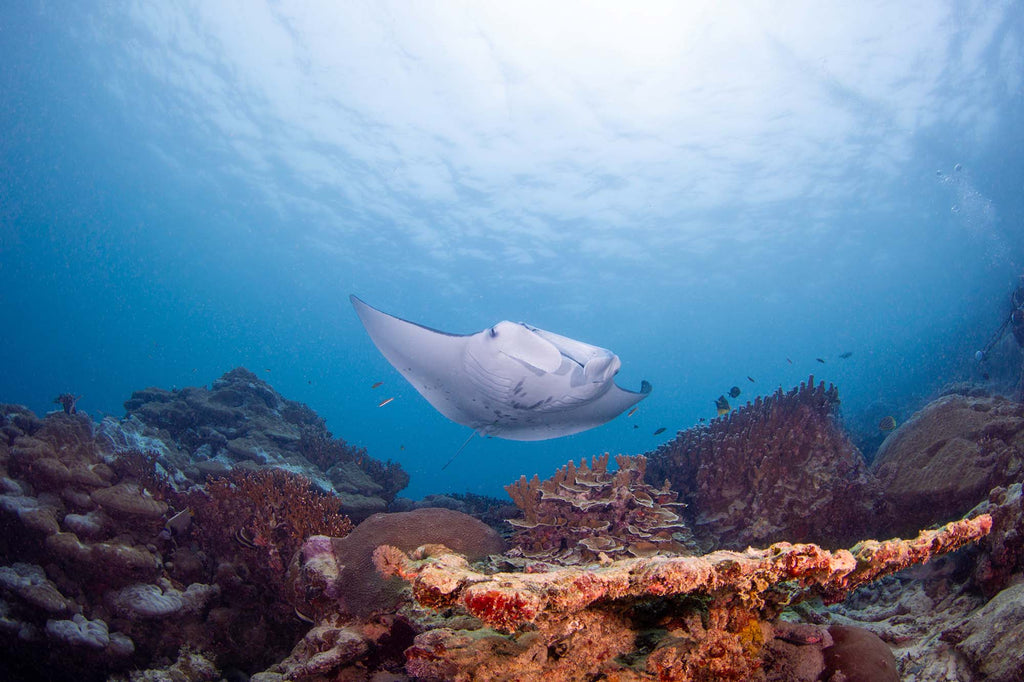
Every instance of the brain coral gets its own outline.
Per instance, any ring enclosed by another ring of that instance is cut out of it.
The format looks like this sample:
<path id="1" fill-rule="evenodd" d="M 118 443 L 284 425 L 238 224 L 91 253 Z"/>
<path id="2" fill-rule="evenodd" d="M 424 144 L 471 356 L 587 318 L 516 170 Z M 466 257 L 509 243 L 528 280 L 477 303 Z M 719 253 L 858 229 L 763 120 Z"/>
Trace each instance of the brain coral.
<path id="1" fill-rule="evenodd" d="M 474 560 L 503 552 L 504 542 L 495 530 L 473 517 L 453 510 L 438 508 L 423 508 L 408 512 L 375 514 L 361 523 L 344 538 L 311 538 L 302 555 L 303 566 L 338 566 L 341 572 L 336 576 L 304 576 L 300 582 L 331 582 L 329 593 L 338 598 L 342 612 L 363 615 L 394 608 L 400 601 L 401 581 L 395 578 L 385 579 L 375 570 L 372 555 L 379 545 L 391 545 L 409 552 L 424 544 L 441 544 Z M 333 554 L 332 562 L 317 559 L 324 551 Z M 298 592 L 304 592 L 304 585 L 300 585 Z"/>
<path id="2" fill-rule="evenodd" d="M 755 400 L 712 422 L 679 433 L 676 438 L 650 454 L 646 480 L 655 484 L 667 480 L 689 506 L 693 531 L 702 540 L 716 541 L 722 548 L 742 548 L 780 541 L 812 542 L 835 547 L 853 542 L 877 522 L 878 488 L 861 455 L 835 421 L 840 401 L 835 386 L 815 385 L 813 377 L 795 389 Z"/>
<path id="3" fill-rule="evenodd" d="M 677 511 L 684 505 L 676 501 L 676 495 L 667 486 L 657 489 L 643 482 L 646 465 L 645 457 L 616 456 L 618 471 L 611 472 L 607 470 L 608 453 L 587 463 L 584 458 L 578 467 L 571 461 L 542 483 L 536 475 L 529 482 L 525 476 L 505 489 L 525 515 L 523 519 L 510 519 L 509 523 L 517 528 L 513 542 L 524 556 L 563 564 L 590 563 L 602 558 L 690 553 L 691 536 Z"/>

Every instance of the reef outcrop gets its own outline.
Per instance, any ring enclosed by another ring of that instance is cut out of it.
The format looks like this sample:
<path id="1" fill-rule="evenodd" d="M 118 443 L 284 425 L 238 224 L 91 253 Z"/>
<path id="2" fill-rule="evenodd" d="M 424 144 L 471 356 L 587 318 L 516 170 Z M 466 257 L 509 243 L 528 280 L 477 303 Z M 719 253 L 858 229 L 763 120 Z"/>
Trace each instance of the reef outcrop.
<path id="1" fill-rule="evenodd" d="M 781 541 L 814 542 L 830 547 L 841 547 L 873 533 L 879 528 L 880 501 L 878 488 L 862 457 L 836 421 L 839 403 L 837 388 L 814 383 L 813 375 L 796 389 L 757 399 L 709 423 L 680 432 L 676 438 L 648 454 L 646 482 L 659 487 L 667 480 L 687 506 L 683 516 L 702 545 L 739 549 Z"/>
<path id="2" fill-rule="evenodd" d="M 983 538 L 991 529 L 991 518 L 984 515 L 921 533 L 912 540 L 863 541 L 850 550 L 827 551 L 815 545 L 780 543 L 765 549 L 737 552 L 721 550 L 705 556 L 620 559 L 603 566 L 553 568 L 545 572 L 485 574 L 473 569 L 463 557 L 440 548 L 422 548 L 415 558 L 386 544 L 375 551 L 374 559 L 380 572 L 407 580 L 418 603 L 433 609 L 463 609 L 486 626 L 470 632 L 441 627 L 422 632 L 406 652 L 409 673 L 429 679 L 455 679 L 472 671 L 472 679 L 570 679 L 604 675 L 623 680 L 685 679 L 757 679 L 763 675 L 766 643 L 774 637 L 771 621 L 785 609 L 814 596 L 838 602 L 857 586 Z"/>
<path id="3" fill-rule="evenodd" d="M 171 455 L 177 444 L 127 429 L 121 432 L 110 418 L 99 428 L 83 413 L 54 412 L 41 419 L 20 406 L 0 405 L 0 655 L 0 678 L 34 678 L 44 669 L 48 679 L 94 680 L 131 669 L 139 664 L 174 659 L 190 651 L 202 651 L 220 667 L 250 667 L 281 659 L 306 629 L 287 590 L 286 573 L 293 555 L 310 535 L 329 533 L 341 538 L 353 528 L 338 499 L 295 471 L 271 466 L 241 466 L 194 481 L 177 468 Z M 145 452 L 127 446 L 129 442 L 154 446 Z M 120 448 L 110 435 L 121 435 Z"/>
<path id="4" fill-rule="evenodd" d="M 159 465 L 166 471 L 193 482 L 202 482 L 207 476 L 221 476 L 240 466 L 252 469 L 273 466 L 302 471 L 324 489 L 337 494 L 345 514 L 358 521 L 383 510 L 408 483 L 408 475 L 397 463 L 374 460 L 362 448 L 353 447 L 327 430 L 323 419 L 305 404 L 284 398 L 262 379 L 244 368 L 233 369 L 215 381 L 210 388 L 188 387 L 178 390 L 150 388 L 134 392 L 125 405 L 125 420 L 105 419 L 99 430 L 109 451 L 138 450 L 157 452 Z"/>

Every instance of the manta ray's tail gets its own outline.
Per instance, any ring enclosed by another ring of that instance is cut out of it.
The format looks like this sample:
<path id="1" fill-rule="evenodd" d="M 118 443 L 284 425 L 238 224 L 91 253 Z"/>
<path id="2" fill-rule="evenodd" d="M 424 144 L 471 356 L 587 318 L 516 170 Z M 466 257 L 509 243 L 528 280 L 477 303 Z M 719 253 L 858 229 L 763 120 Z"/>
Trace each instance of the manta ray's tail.
<path id="1" fill-rule="evenodd" d="M 469 443 L 476 434 L 476 431 L 472 431 L 469 436 L 445 464 L 441 468 L 442 471 L 448 467 L 451 463 L 462 451 Z"/>

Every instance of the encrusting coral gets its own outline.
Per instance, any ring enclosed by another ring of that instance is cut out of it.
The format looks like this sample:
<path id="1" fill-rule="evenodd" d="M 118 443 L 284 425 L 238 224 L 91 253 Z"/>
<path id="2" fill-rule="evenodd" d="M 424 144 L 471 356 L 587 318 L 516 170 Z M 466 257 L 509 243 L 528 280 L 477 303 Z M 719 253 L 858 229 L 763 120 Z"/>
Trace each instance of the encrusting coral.
<path id="1" fill-rule="evenodd" d="M 912 540 L 864 541 L 850 550 L 827 551 L 815 545 L 779 543 L 765 549 L 737 552 L 721 550 L 701 557 L 653 557 L 616 560 L 605 566 L 569 567 L 537 573 L 484 574 L 472 569 L 461 555 L 441 551 L 418 561 L 384 545 L 374 552 L 379 571 L 409 580 L 416 600 L 434 609 L 462 608 L 488 626 L 511 635 L 432 630 L 418 636 L 407 654 L 410 672 L 434 679 L 473 669 L 473 679 L 509 679 L 517 674 L 532 679 L 574 679 L 582 675 L 613 675 L 618 679 L 752 679 L 752 673 L 760 669 L 764 645 L 771 633 L 770 620 L 788 606 L 815 596 L 837 602 L 859 585 L 978 540 L 991 530 L 991 518 L 985 515 L 924 532 Z M 655 628 L 662 632 L 646 643 L 636 638 L 647 615 L 672 601 L 677 605 L 664 611 Z M 703 606 L 687 609 L 679 600 L 688 598 Z M 576 652 L 572 661 L 551 652 Z"/>
<path id="2" fill-rule="evenodd" d="M 525 516 L 507 520 L 516 530 L 511 541 L 526 558 L 561 564 L 591 563 L 612 558 L 692 553 L 692 539 L 678 512 L 682 505 L 666 484 L 660 490 L 643 482 L 647 458 L 618 455 L 615 459 L 618 468 L 615 472 L 608 471 L 609 454 L 592 458 L 590 465 L 584 458 L 578 467 L 571 461 L 542 483 L 536 475 L 529 482 L 525 476 L 504 488 Z"/>
<path id="3" fill-rule="evenodd" d="M 749 545 L 763 545 L 782 540 L 817 543 L 838 548 L 876 531 L 879 526 L 879 491 L 862 457 L 836 422 L 839 402 L 835 386 L 815 385 L 813 376 L 795 389 L 755 400 L 715 420 L 679 433 L 675 439 L 648 454 L 646 480 L 656 486 L 667 480 L 687 506 L 684 515 L 702 545 L 714 543 L 719 547 L 741 549 Z"/>

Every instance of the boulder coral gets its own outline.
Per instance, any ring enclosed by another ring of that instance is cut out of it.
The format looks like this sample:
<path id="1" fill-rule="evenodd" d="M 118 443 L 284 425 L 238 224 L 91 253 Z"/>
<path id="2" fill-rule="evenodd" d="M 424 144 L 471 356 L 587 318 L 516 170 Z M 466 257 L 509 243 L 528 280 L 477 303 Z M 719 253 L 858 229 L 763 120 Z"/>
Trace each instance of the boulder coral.
<path id="1" fill-rule="evenodd" d="M 293 590 L 300 609 L 317 619 L 336 612 L 352 615 L 365 616 L 394 610 L 400 601 L 401 581 L 381 575 L 374 570 L 373 552 L 380 545 L 392 545 L 403 551 L 412 551 L 423 544 L 441 544 L 476 560 L 504 551 L 504 542 L 497 532 L 477 519 L 456 511 L 440 508 L 425 508 L 407 512 L 374 515 L 362 522 L 344 538 L 313 537 L 308 540 L 291 567 Z"/>
<path id="2" fill-rule="evenodd" d="M 648 454 L 646 481 L 656 487 L 667 481 L 687 506 L 683 515 L 701 544 L 736 549 L 780 541 L 811 542 L 839 548 L 879 529 L 879 492 L 861 455 L 837 423 L 838 390 L 821 382 L 815 385 L 813 376 L 793 390 L 758 398 L 720 418 L 679 433 L 676 438 Z"/>
<path id="3" fill-rule="evenodd" d="M 985 499 L 992 488 L 1019 483 L 1024 476 L 1024 405 L 998 397 L 987 397 L 954 394 L 941 397 L 922 408 L 883 442 L 872 465 L 873 474 L 880 484 L 887 504 L 891 510 L 891 526 L 895 533 L 957 518 Z"/>

